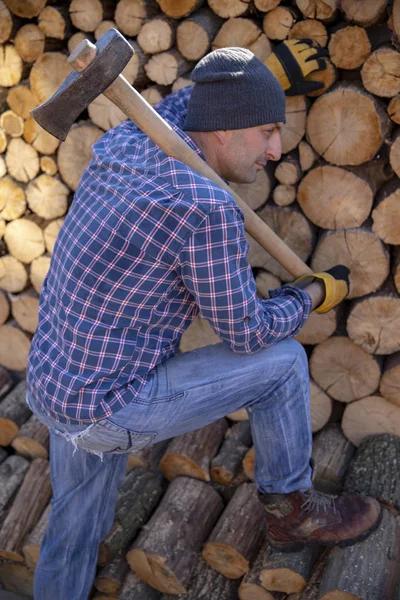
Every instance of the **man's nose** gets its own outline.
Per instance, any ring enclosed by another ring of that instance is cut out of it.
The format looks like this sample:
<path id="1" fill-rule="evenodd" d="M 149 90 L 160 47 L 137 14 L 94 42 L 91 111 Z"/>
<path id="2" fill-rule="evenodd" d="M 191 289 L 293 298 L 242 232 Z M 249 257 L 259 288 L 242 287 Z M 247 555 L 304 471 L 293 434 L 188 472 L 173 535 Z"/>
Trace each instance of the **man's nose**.
<path id="1" fill-rule="evenodd" d="M 266 155 L 268 160 L 277 161 L 281 158 L 282 150 L 281 136 L 279 131 L 276 131 L 270 139 L 269 142 L 270 142 L 266 151 Z"/>

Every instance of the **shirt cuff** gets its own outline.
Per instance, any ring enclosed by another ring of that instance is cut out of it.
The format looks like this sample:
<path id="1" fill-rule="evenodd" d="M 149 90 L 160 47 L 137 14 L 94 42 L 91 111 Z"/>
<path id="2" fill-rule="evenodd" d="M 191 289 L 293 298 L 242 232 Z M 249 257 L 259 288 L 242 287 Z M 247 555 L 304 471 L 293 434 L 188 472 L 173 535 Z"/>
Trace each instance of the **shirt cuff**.
<path id="1" fill-rule="evenodd" d="M 303 290 L 294 286 L 288 285 L 284 285 L 277 289 L 273 290 L 269 290 L 269 296 L 272 300 L 272 298 L 285 297 L 287 298 L 288 296 L 293 298 L 300 302 L 302 315 L 300 322 L 291 334 L 292 337 L 296 336 L 305 324 L 310 315 L 312 308 L 312 300 L 309 294 Z"/>

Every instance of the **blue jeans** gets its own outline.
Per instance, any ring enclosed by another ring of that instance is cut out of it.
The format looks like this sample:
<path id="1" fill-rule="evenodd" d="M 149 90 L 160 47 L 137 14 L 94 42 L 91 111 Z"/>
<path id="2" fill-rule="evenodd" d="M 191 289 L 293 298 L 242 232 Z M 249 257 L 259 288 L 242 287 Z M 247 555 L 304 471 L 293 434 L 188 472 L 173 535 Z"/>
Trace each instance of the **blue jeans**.
<path id="1" fill-rule="evenodd" d="M 255 450 L 255 481 L 259 492 L 286 493 L 311 486 L 311 471 L 310 462 L 312 447 L 310 414 L 308 362 L 302 346 L 294 340 L 287 340 L 254 354 L 235 354 L 223 343 L 176 356 L 157 367 L 141 394 L 122 410 L 87 427 L 55 424 L 39 412 L 29 397 L 28 403 L 40 420 L 49 426 L 51 434 L 50 451 L 51 473 L 53 489 L 52 511 L 42 545 L 40 557 L 35 574 L 35 600 L 86 600 L 95 576 L 98 545 L 112 527 L 119 486 L 124 478 L 128 452 L 133 452 L 155 443 L 205 426 L 234 411 L 244 408 L 248 411 Z"/>

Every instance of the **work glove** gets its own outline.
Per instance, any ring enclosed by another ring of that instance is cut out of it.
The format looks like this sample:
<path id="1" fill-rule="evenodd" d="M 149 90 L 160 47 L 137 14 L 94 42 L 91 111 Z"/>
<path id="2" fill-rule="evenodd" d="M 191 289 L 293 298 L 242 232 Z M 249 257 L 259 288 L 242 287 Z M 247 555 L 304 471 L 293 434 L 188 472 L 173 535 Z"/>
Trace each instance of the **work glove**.
<path id="1" fill-rule="evenodd" d="M 287 96 L 304 95 L 322 88 L 325 84 L 315 81 L 306 81 L 305 78 L 314 71 L 326 69 L 326 63 L 323 57 L 329 55 L 326 49 L 312 45 L 315 43 L 310 39 L 304 39 L 302 40 L 293 39 L 285 41 L 277 46 L 269 56 L 265 59 L 264 64 L 268 67 L 278 80 Z"/>
<path id="2" fill-rule="evenodd" d="M 329 311 L 346 298 L 350 290 L 349 275 L 350 271 L 345 265 L 338 265 L 333 267 L 325 272 L 303 275 L 294 281 L 293 285 L 296 285 L 299 281 L 303 281 L 308 278 L 311 284 L 315 279 L 319 279 L 323 281 L 325 288 L 325 298 L 322 304 L 314 310 L 317 313 L 325 313 Z"/>

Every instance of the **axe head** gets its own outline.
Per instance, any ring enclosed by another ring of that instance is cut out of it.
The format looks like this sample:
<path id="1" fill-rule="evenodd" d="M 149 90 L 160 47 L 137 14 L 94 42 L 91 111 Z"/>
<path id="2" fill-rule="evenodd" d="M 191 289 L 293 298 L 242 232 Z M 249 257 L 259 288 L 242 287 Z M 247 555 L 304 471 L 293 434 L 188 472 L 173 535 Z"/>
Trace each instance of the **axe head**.
<path id="1" fill-rule="evenodd" d="M 109 29 L 96 43 L 97 54 L 89 65 L 82 72 L 73 71 L 49 100 L 31 111 L 31 115 L 44 129 L 57 138 L 64 141 L 68 134 L 70 128 L 81 112 L 85 110 L 92 101 L 107 89 L 120 74 L 133 55 L 133 49 L 127 40 L 115 29 Z"/>

